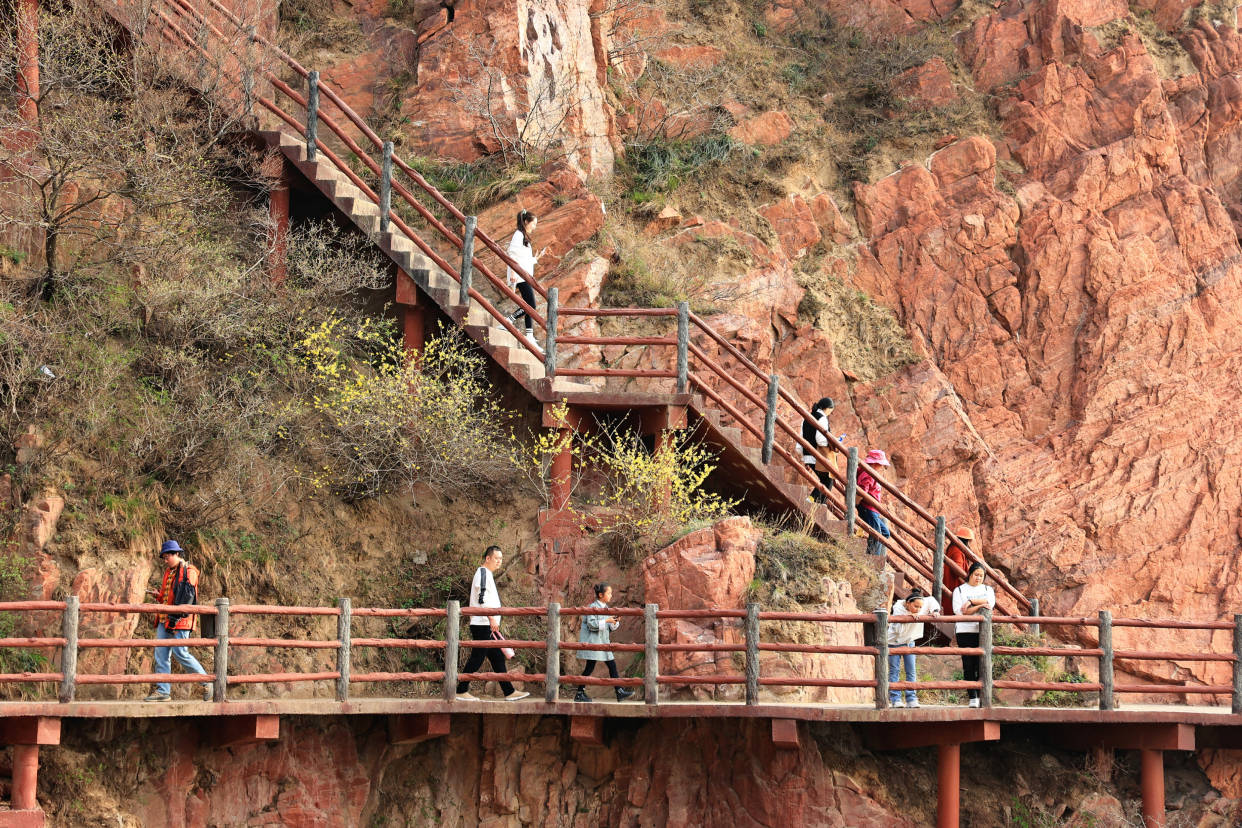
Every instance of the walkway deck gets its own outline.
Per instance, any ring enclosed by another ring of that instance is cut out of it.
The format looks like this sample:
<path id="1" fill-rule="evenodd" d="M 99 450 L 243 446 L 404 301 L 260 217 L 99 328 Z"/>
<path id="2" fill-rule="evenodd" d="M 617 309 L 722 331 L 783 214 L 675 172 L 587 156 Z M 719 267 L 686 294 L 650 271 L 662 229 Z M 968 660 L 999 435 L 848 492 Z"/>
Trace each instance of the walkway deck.
<path id="1" fill-rule="evenodd" d="M 513 703 L 499 699 L 468 702 L 376 696 L 340 702 L 332 699 L 300 698 L 261 699 L 229 702 L 177 701 L 150 704 L 142 701 L 0 702 L 0 718 L 39 716 L 43 717 L 113 719 L 273 715 L 294 716 L 461 714 L 587 716 L 623 719 L 735 718 L 744 719 L 789 719 L 820 722 L 871 723 L 987 721 L 1006 723 L 1047 723 L 1170 724 L 1242 726 L 1242 717 L 1226 707 L 1146 704 L 1137 704 L 1110 711 L 1087 708 L 994 707 L 989 709 L 931 705 L 916 709 L 876 709 L 872 706 L 771 702 L 754 705 L 725 701 L 662 701 L 657 706 L 638 702 L 549 703 L 532 699 Z"/>

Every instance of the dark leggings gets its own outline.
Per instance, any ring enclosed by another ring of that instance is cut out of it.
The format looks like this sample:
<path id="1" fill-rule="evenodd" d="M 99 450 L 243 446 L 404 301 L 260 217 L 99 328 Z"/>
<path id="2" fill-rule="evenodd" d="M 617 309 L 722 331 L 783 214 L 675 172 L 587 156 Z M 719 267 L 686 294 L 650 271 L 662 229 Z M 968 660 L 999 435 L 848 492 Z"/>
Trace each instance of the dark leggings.
<path id="1" fill-rule="evenodd" d="M 489 662 L 493 673 L 507 673 L 505 656 L 499 648 L 487 648 L 475 647 L 461 672 L 467 674 L 474 673 L 482 666 L 485 659 Z M 469 629 L 474 640 L 493 640 L 490 625 L 476 625 L 470 624 Z M 508 696 L 514 692 L 514 686 L 509 682 L 501 680 L 500 685 L 503 695 Z M 466 681 L 460 681 L 456 689 L 459 694 L 465 693 L 469 690 L 470 682 Z"/>
<path id="2" fill-rule="evenodd" d="M 610 659 L 603 662 L 595 660 L 586 660 L 583 671 L 581 675 L 586 676 L 593 674 L 596 664 L 601 663 L 606 664 L 610 677 L 614 679 L 619 678 L 619 674 L 616 664 L 615 659 Z M 580 685 L 579 689 L 585 693 L 585 685 Z"/>
<path id="3" fill-rule="evenodd" d="M 533 309 L 536 307 L 536 300 L 534 291 L 529 282 L 524 281 L 517 284 L 516 288 L 524 302 Z M 515 324 L 518 320 L 524 320 L 527 332 L 533 331 L 533 321 L 527 312 L 519 308 L 519 309 L 514 315 Z"/>
<path id="4" fill-rule="evenodd" d="M 806 464 L 808 469 L 813 472 L 819 481 L 824 487 L 826 492 L 822 492 L 817 488 L 813 490 L 812 497 L 813 501 L 817 503 L 827 503 L 827 492 L 831 492 L 833 488 L 833 476 L 827 471 L 819 471 L 814 464 Z"/>
<path id="5" fill-rule="evenodd" d="M 980 671 L 981 657 L 974 655 L 962 655 L 963 677 L 965 681 L 980 681 Z M 956 632 L 956 638 L 957 646 L 965 648 L 977 648 L 980 643 L 980 633 Z M 972 689 L 968 691 L 971 699 L 979 698 L 980 694 L 978 690 Z"/>

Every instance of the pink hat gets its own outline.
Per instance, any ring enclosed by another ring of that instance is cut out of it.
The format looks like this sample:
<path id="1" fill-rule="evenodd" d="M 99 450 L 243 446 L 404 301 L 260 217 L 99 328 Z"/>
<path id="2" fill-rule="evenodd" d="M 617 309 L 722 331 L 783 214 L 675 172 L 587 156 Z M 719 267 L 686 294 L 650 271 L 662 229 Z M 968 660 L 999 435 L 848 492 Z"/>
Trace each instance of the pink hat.
<path id="1" fill-rule="evenodd" d="M 863 462 L 869 465 L 875 465 L 887 467 L 891 465 L 884 451 L 876 449 L 870 449 Z"/>

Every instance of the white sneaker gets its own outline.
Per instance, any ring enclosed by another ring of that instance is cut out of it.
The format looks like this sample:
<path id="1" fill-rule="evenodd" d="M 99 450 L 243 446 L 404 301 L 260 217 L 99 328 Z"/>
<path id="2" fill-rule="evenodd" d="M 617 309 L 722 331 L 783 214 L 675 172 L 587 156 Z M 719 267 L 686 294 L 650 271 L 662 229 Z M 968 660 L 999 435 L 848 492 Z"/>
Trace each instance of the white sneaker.
<path id="1" fill-rule="evenodd" d="M 980 708 L 980 699 L 976 698 L 969 699 L 968 707 L 973 708 Z"/>
<path id="2" fill-rule="evenodd" d="M 479 701 L 479 698 L 467 692 L 457 694 L 455 698 L 460 701 Z"/>
<path id="3" fill-rule="evenodd" d="M 891 703 L 890 706 L 893 708 L 902 708 L 906 707 L 905 703 L 900 699 Z"/>
<path id="4" fill-rule="evenodd" d="M 529 697 L 531 693 L 522 691 L 515 691 L 504 698 L 508 701 L 517 701 Z"/>
<path id="5" fill-rule="evenodd" d="M 912 709 L 921 707 L 920 702 L 916 699 L 908 702 L 906 706 Z"/>

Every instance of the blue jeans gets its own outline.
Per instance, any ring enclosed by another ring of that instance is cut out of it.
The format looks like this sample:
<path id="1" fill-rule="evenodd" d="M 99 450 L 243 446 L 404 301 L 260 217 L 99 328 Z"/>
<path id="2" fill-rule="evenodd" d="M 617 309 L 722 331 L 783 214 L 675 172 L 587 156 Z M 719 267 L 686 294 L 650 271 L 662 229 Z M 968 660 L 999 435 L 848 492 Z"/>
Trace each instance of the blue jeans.
<path id="1" fill-rule="evenodd" d="M 170 674 L 170 653 L 185 670 L 206 675 L 205 670 L 194 656 L 183 646 L 156 647 L 154 651 L 155 673 L 160 674 Z M 189 637 L 190 630 L 166 630 L 165 623 L 161 621 L 156 628 L 156 639 L 185 639 Z M 170 683 L 156 683 L 156 692 L 164 694 L 170 694 Z"/>
<path id="2" fill-rule="evenodd" d="M 868 508 L 860 506 L 857 510 L 859 518 L 886 539 L 892 537 L 886 521 L 880 514 Z M 886 548 L 876 539 L 868 534 L 867 553 L 882 556 L 886 554 Z"/>
<path id="3" fill-rule="evenodd" d="M 899 678 L 903 662 L 907 682 L 917 680 L 916 665 L 916 656 L 912 653 L 908 654 L 888 656 L 888 678 L 890 685 L 900 680 Z M 901 697 L 900 691 L 890 689 L 889 694 L 890 703 L 896 703 Z M 907 703 L 917 700 L 916 691 L 909 689 L 905 691 Z"/>

